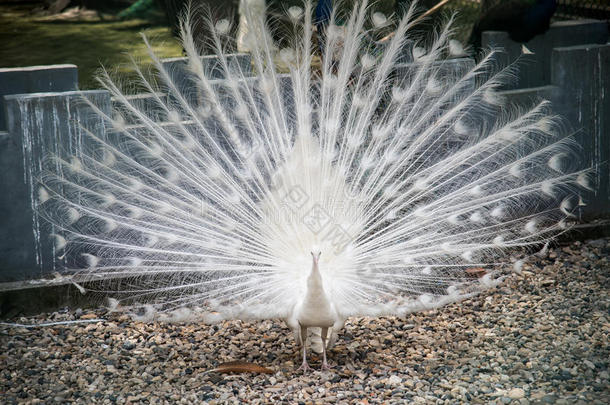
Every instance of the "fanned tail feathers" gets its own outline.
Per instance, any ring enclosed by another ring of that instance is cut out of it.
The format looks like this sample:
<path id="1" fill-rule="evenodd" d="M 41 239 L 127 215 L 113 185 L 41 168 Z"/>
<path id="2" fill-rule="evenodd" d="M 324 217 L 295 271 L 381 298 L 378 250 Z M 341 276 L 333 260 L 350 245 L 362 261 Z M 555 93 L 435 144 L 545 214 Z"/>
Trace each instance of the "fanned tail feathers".
<path id="1" fill-rule="evenodd" d="M 431 42 L 411 36 L 414 8 L 397 24 L 394 36 L 381 51 L 372 39 L 377 29 L 366 2 L 361 2 L 341 27 L 331 22 L 327 30 L 321 66 L 314 69 L 311 8 L 288 10 L 298 40 L 277 52 L 290 69 L 286 75 L 277 71 L 274 61 L 277 47 L 269 35 L 260 35 L 261 41 L 251 50 L 254 75 L 225 53 L 227 23 L 212 24 L 219 68 L 225 79 L 216 81 L 198 54 L 186 22 L 182 39 L 189 58 L 187 83 L 175 81 L 173 73 L 151 52 L 158 73 L 156 85 L 138 70 L 144 99 L 126 95 L 106 74 L 100 78 L 115 100 L 116 109 L 111 116 L 98 109 L 107 123 L 107 134 L 88 133 L 88 145 L 78 157 L 53 156 L 43 176 L 38 212 L 59 228 L 58 246 L 73 255 L 72 266 L 90 279 L 112 281 L 119 298 L 150 305 L 148 313 L 165 312 L 175 319 L 200 318 L 208 323 L 231 318 L 285 318 L 303 294 L 314 248 L 321 250 L 320 269 L 327 292 L 342 316 L 395 314 L 402 315 L 466 298 L 497 284 L 512 269 L 520 271 L 522 261 L 512 263 L 506 253 L 516 248 L 536 249 L 566 229 L 579 203 L 578 194 L 588 189 L 587 172 L 574 167 L 575 146 L 545 101 L 524 112 L 512 107 L 498 94 L 497 87 L 511 76 L 507 70 L 492 74 L 493 60 L 490 53 L 477 64 L 445 58 L 449 52 L 450 24 L 440 30 Z M 484 269 L 478 278 L 471 270 Z M 266 26 L 252 23 L 251 30 Z"/>

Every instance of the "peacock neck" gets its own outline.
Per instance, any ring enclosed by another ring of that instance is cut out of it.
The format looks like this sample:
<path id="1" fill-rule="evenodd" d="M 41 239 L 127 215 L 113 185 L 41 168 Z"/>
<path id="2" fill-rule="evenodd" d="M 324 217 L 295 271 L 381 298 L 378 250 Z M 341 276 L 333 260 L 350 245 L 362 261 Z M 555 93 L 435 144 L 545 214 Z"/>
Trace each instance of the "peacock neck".
<path id="1" fill-rule="evenodd" d="M 307 279 L 307 289 L 305 295 L 300 302 L 297 314 L 297 319 L 301 326 L 312 327 L 331 327 L 336 319 L 336 315 L 333 311 L 331 303 L 323 286 L 323 280 L 318 265 L 319 252 L 316 256 L 313 252 L 314 262 L 311 271 Z"/>
<path id="2" fill-rule="evenodd" d="M 318 257 L 314 256 L 313 261 L 312 269 L 309 275 L 307 285 L 308 283 L 308 294 L 311 295 L 323 294 L 324 292 L 323 284 L 321 275 L 319 270 Z"/>

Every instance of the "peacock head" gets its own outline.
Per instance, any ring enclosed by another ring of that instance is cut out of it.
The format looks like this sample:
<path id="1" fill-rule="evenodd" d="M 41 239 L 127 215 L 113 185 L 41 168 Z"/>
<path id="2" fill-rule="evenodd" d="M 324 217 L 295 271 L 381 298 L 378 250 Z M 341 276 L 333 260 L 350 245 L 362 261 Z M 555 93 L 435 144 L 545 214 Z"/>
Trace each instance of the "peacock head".
<path id="1" fill-rule="evenodd" d="M 319 259 L 321 255 L 321 251 L 312 251 L 310 252 L 313 258 L 313 261 L 314 265 L 317 265 L 319 261 Z"/>

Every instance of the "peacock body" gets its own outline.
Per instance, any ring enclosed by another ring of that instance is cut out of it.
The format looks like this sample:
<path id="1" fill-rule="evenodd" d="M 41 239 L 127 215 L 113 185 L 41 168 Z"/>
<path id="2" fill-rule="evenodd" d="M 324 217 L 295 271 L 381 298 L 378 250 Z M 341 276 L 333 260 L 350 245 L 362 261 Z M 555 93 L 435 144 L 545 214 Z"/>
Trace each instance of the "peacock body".
<path id="1" fill-rule="evenodd" d="M 567 228 L 579 202 L 579 194 L 589 188 L 586 170 L 578 170 L 575 148 L 545 101 L 524 112 L 510 107 L 495 89 L 511 76 L 506 71 L 490 74 L 492 54 L 460 73 L 448 68 L 450 25 L 443 27 L 432 41 L 410 37 L 414 8 L 397 24 L 395 35 L 381 52 L 367 34 L 387 22 L 371 18 L 367 2 L 359 3 L 340 30 L 335 24 L 336 10 L 331 13 L 320 70 L 312 69 L 312 5 L 287 10 L 298 34 L 293 47 L 278 50 L 279 57 L 288 62 L 289 74 L 281 74 L 275 69 L 272 36 L 259 31 L 260 44 L 251 50 L 256 77 L 251 77 L 224 52 L 229 25 L 224 19 L 210 26 L 224 80 L 216 81 L 201 62 L 187 21 L 182 25 L 184 48 L 188 55 L 189 83 L 179 83 L 151 51 L 151 57 L 158 70 L 157 85 L 140 75 L 148 103 L 129 96 L 105 73 L 100 79 L 118 103 L 112 116 L 98 110 L 108 124 L 108 135 L 90 134 L 81 154 L 72 157 L 52 156 L 42 177 L 38 211 L 58 228 L 57 245 L 71 260 L 71 268 L 90 279 L 113 283 L 118 300 L 147 305 L 146 318 L 189 319 L 212 323 L 228 319 L 283 318 L 305 344 L 307 328 L 320 327 L 324 349 L 334 341 L 347 316 L 404 315 L 464 299 L 498 284 L 506 274 L 520 270 L 522 262 L 509 255 L 516 249 L 536 250 Z M 265 20 L 251 29 L 267 30 Z M 403 64 L 405 51 L 413 62 Z"/>
<path id="2" fill-rule="evenodd" d="M 511 0 L 509 1 L 491 1 L 483 3 L 483 9 L 480 19 L 476 22 L 471 35 L 470 43 L 480 48 L 481 44 L 481 34 L 485 31 L 507 31 L 511 39 L 518 42 L 528 42 L 537 35 L 544 34 L 549 28 L 551 19 L 557 8 L 557 0 Z"/>

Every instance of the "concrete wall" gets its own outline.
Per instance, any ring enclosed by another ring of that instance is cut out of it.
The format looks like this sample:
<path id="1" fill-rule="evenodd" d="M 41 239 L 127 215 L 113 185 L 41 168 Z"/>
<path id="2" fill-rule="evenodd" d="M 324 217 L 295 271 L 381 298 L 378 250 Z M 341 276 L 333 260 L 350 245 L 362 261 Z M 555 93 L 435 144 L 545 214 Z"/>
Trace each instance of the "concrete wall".
<path id="1" fill-rule="evenodd" d="M 537 87 L 551 84 L 551 74 L 553 62 L 551 58 L 554 48 L 580 45 L 585 44 L 606 44 L 609 38 L 608 25 L 607 21 L 587 20 L 577 20 L 575 21 L 564 21 L 553 23 L 546 33 L 535 37 L 523 45 L 534 54 L 522 54 L 522 44 L 511 41 L 507 32 L 492 31 L 484 32 L 482 36 L 482 45 L 484 49 L 498 48 L 504 51 L 497 58 L 501 67 L 517 61 L 516 80 L 507 83 L 504 88 L 509 89 Z"/>
<path id="2" fill-rule="evenodd" d="M 39 66 L 13 68 L 0 68 L 0 131 L 6 131 L 6 126 L 4 110 L 4 101 L 3 96 L 7 95 L 46 92 L 53 92 L 72 91 L 78 89 L 78 73 L 76 65 L 68 64 L 63 64 L 59 65 Z"/>
<path id="3" fill-rule="evenodd" d="M 610 217 L 610 56 L 610 44 L 603 45 L 584 45 L 555 48 L 551 56 L 553 63 L 551 75 L 551 82 L 562 89 L 553 100 L 557 109 L 575 131 L 574 137 L 582 148 L 582 153 L 587 165 L 595 169 L 593 181 L 596 191 L 591 195 L 585 196 L 586 205 L 583 211 L 585 219 L 592 219 L 602 217 Z"/>
<path id="4" fill-rule="evenodd" d="M 83 98 L 87 98 L 106 112 L 110 112 L 110 99 L 108 91 L 92 91 L 51 93 L 40 93 L 5 96 L 4 100 L 6 104 L 8 134 L 0 138 L 0 190 L 4 191 L 0 198 L 0 215 L 2 219 L 0 230 L 0 281 L 11 281 L 39 276 L 54 271 L 57 264 L 50 235 L 54 231 L 46 224 L 42 223 L 33 210 L 38 194 L 38 179 L 49 155 L 69 156 L 78 154 L 82 147 L 84 127 L 103 135 L 104 129 L 101 118 L 93 112 Z"/>
<path id="5" fill-rule="evenodd" d="M 526 105 L 545 99 L 551 101 L 553 109 L 562 117 L 582 150 L 583 161 L 579 162 L 581 167 L 590 167 L 594 169 L 593 182 L 596 189 L 594 193 L 585 193 L 582 197 L 586 204 L 581 211 L 581 219 L 586 221 L 594 219 L 610 217 L 610 112 L 610 102 L 608 96 L 610 92 L 609 28 L 607 21 L 587 20 L 555 22 L 546 33 L 536 37 L 524 45 L 534 54 L 522 54 L 522 44 L 511 41 L 506 32 L 484 32 L 482 38 L 482 46 L 503 48 L 504 52 L 498 58 L 502 65 L 514 63 L 517 69 L 516 80 L 505 86 L 503 94 L 515 102 Z"/>
<path id="6" fill-rule="evenodd" d="M 106 90 L 74 92 L 77 86 L 77 68 L 73 65 L 55 65 L 52 66 L 0 69 L 0 93 L 2 108 L 0 116 L 7 130 L 0 132 L 0 189 L 3 193 L 0 197 L 0 283 L 36 278 L 53 273 L 62 263 L 55 253 L 51 236 L 53 229 L 36 215 L 34 210 L 38 195 L 38 180 L 51 154 L 66 157 L 78 155 L 84 146 L 83 127 L 101 136 L 105 136 L 105 126 L 100 117 L 94 113 L 85 98 L 109 115 L 113 102 Z M 183 92 L 190 84 L 190 73 L 187 68 L 187 58 L 175 58 L 162 61 Z M 249 54 L 235 54 L 226 58 L 230 69 L 238 69 L 247 76 L 252 74 Z M 223 72 L 216 57 L 207 56 L 202 58 L 204 68 L 220 87 L 222 83 Z M 140 103 L 151 103 L 151 96 L 144 94 L 129 97 Z"/>

